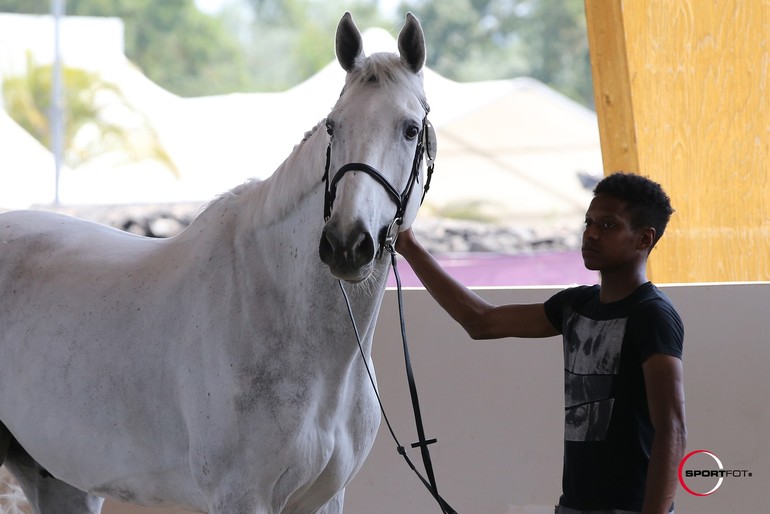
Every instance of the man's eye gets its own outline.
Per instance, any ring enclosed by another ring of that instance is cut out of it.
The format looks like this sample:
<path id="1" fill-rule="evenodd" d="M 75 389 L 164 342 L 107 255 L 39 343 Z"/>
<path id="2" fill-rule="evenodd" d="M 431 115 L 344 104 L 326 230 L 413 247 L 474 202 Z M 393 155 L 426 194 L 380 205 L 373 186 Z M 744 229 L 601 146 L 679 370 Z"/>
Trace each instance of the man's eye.
<path id="1" fill-rule="evenodd" d="M 614 222 L 604 222 L 603 227 L 606 229 L 611 229 L 615 227 L 616 226 Z"/>

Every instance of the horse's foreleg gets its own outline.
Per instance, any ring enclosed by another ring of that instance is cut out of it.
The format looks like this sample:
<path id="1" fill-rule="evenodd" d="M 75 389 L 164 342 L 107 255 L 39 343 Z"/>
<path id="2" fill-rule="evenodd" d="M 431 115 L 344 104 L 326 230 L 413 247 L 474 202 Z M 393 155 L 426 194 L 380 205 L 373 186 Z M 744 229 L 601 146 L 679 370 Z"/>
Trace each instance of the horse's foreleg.
<path id="1" fill-rule="evenodd" d="M 242 497 L 238 498 L 234 498 L 231 494 L 225 499 L 216 501 L 208 510 L 209 514 L 279 514 L 272 508 L 251 498 Z"/>
<path id="2" fill-rule="evenodd" d="M 344 496 L 345 489 L 341 489 L 329 502 L 319 509 L 313 514 L 342 514 L 343 510 Z"/>
<path id="3" fill-rule="evenodd" d="M 104 499 L 93 496 L 53 477 L 33 459 L 28 454 L 18 443 L 14 442 L 8 449 L 6 465 L 18 482 L 29 502 L 34 508 L 36 514 L 100 514 Z"/>
<path id="4" fill-rule="evenodd" d="M 8 450 L 13 439 L 13 437 L 8 429 L 0 421 L 0 466 L 3 464 L 6 458 Z"/>

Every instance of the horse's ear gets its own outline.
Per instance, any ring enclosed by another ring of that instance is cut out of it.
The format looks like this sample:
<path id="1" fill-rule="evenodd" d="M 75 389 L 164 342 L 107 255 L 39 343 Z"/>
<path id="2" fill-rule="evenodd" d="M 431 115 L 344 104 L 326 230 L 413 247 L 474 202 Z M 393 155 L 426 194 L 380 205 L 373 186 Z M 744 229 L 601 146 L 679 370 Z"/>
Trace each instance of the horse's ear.
<path id="1" fill-rule="evenodd" d="M 353 70 L 357 61 L 364 56 L 363 47 L 363 43 L 360 32 L 354 22 L 350 13 L 346 12 L 341 19 L 337 27 L 335 45 L 337 58 L 344 71 L 349 72 Z"/>
<path id="2" fill-rule="evenodd" d="M 426 58 L 426 48 L 423 30 L 417 18 L 410 12 L 406 16 L 406 21 L 404 26 L 398 36 L 398 47 L 402 62 L 411 70 L 416 74 L 423 68 Z"/>

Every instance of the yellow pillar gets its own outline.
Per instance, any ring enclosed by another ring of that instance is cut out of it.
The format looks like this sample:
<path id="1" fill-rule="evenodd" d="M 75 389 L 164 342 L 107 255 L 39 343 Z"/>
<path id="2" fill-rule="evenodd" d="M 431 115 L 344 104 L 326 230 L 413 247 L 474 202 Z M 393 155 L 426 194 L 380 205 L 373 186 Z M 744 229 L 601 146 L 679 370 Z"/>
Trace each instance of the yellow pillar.
<path id="1" fill-rule="evenodd" d="M 770 280 L 770 178 L 767 173 L 770 143 L 770 0 L 585 0 L 593 78 L 605 173 L 620 170 L 637 172 L 661 183 L 670 195 L 676 211 L 665 235 L 650 259 L 650 275 L 656 282 L 745 281 Z"/>

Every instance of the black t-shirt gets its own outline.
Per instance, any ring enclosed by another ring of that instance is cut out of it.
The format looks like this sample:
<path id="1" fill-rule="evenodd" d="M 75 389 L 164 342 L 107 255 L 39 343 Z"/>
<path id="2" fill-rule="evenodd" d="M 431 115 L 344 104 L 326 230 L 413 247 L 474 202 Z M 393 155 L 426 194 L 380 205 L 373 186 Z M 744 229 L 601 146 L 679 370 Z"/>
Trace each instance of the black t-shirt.
<path id="1" fill-rule="evenodd" d="M 654 430 L 649 413 L 642 369 L 643 362 L 655 352 L 682 358 L 683 338 L 683 324 L 671 301 L 649 281 L 623 300 L 605 304 L 599 302 L 599 286 L 574 287 L 558 293 L 545 302 L 547 318 L 563 335 L 565 379 L 565 439 L 561 505 L 575 509 L 590 510 L 613 509 L 641 511 Z"/>

